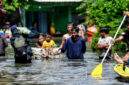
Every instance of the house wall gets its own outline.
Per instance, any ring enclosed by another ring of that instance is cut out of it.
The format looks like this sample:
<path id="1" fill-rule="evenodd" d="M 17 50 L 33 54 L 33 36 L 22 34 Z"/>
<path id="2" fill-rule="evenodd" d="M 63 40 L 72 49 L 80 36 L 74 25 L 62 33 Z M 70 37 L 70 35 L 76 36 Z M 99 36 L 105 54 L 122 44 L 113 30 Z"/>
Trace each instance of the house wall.
<path id="1" fill-rule="evenodd" d="M 54 27 L 56 31 L 59 31 L 64 34 L 64 33 L 68 32 L 67 31 L 66 27 L 67 23 L 72 21 L 72 12 L 75 12 L 75 10 L 79 3 L 37 3 L 33 2 L 35 3 L 31 3 L 30 2 L 31 6 L 28 10 L 25 11 L 26 18 L 25 16 L 25 24 L 26 26 L 31 25 L 32 22 L 35 21 L 35 17 L 38 16 L 38 13 L 41 12 L 47 13 L 48 17 L 47 24 L 48 25 L 47 28 L 48 26 L 47 30 L 49 34 L 50 24 L 52 22 L 54 23 Z M 30 13 L 29 16 L 31 16 L 29 22 L 28 22 L 27 18 L 28 20 L 28 15 L 26 14 Z M 39 30 L 42 28 L 37 29 Z"/>
<path id="2" fill-rule="evenodd" d="M 56 8 L 54 15 L 54 22 L 55 26 L 54 24 L 56 31 L 60 31 L 62 33 L 66 33 L 67 32 L 66 28 L 66 24 L 69 22 L 69 18 L 68 15 L 69 17 L 68 12 L 68 7 L 58 7 L 60 8 Z M 71 20 L 71 19 L 70 18 L 70 20 Z"/>
<path id="3" fill-rule="evenodd" d="M 56 31 L 60 31 L 62 33 L 66 33 L 67 32 L 66 28 L 66 24 L 72 20 L 71 17 L 72 13 L 71 15 L 71 10 L 69 10 L 69 7 L 54 7 L 52 8 L 44 8 L 36 10 L 36 9 L 31 10 L 27 10 L 26 13 L 26 26 L 29 27 L 33 21 L 37 21 L 36 18 L 37 20 L 36 16 L 37 17 L 39 12 L 43 12 L 47 13 L 48 17 L 48 22 L 47 20 L 48 24 L 47 23 L 48 27 L 48 29 L 47 27 L 48 33 L 50 28 L 50 23 L 53 22 L 54 23 L 54 27 Z M 40 29 L 41 28 L 37 29 L 40 30 Z"/>

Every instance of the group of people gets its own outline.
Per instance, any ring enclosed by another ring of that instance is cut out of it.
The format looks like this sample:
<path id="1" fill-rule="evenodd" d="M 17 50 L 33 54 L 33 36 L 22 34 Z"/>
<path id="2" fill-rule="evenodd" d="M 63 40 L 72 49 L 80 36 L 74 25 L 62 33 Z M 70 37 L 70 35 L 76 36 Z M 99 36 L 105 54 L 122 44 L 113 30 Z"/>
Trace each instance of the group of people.
<path id="1" fill-rule="evenodd" d="M 52 36 L 49 34 L 45 34 L 47 35 L 40 34 L 38 38 L 38 42 L 35 44 L 37 48 L 43 48 L 45 51 L 45 56 L 47 59 L 50 54 L 53 58 L 54 55 L 53 54 L 53 48 L 55 48 L 55 43 L 52 39 Z"/>
<path id="2" fill-rule="evenodd" d="M 6 21 L 4 26 L 2 27 L 1 27 L 0 31 L 0 35 L 2 35 L 6 38 L 11 38 L 12 33 L 11 32 L 10 26 L 11 26 L 9 21 Z"/>
<path id="3" fill-rule="evenodd" d="M 31 56 L 33 55 L 32 50 L 29 44 L 29 39 L 38 36 L 38 42 L 35 44 L 37 48 L 41 48 L 45 50 L 45 57 L 47 57 L 50 55 L 54 57 L 53 54 L 53 48 L 55 48 L 55 43 L 52 39 L 52 36 L 49 34 L 44 35 L 34 31 L 29 31 L 28 34 L 20 33 L 19 32 L 16 25 L 14 25 L 10 27 L 10 22 L 6 22 L 5 27 L 4 25 L 5 29 L 1 29 L 0 34 L 0 56 L 5 56 L 5 52 L 4 51 L 6 46 L 7 48 L 8 44 L 8 43 L 6 39 L 4 38 L 10 38 L 10 42 L 13 48 L 14 48 L 15 56 L 15 62 L 18 63 L 30 63 L 31 61 Z M 76 26 L 75 27 L 73 23 L 68 23 L 67 26 L 68 33 L 64 34 L 62 38 L 62 42 L 60 46 L 59 47 L 57 54 L 64 53 L 66 50 L 67 52 L 66 56 L 67 54 L 68 59 L 83 59 L 84 57 L 83 55 L 86 51 L 85 34 L 85 29 L 80 25 Z M 112 44 L 117 43 L 124 40 L 124 42 L 125 40 L 128 46 L 129 44 L 129 18 L 127 18 L 126 22 L 128 30 L 124 31 L 119 38 L 118 38 L 114 40 L 113 39 L 112 37 L 108 35 L 109 31 L 109 29 L 104 27 L 100 29 L 100 32 L 101 36 L 98 41 L 97 45 L 97 49 L 100 50 L 100 54 L 99 58 L 101 59 L 104 57 L 105 53 L 111 43 Z M 121 59 L 116 52 L 115 54 L 114 52 L 114 59 L 119 63 L 124 64 L 124 62 L 128 62 L 129 64 L 129 53 L 128 51 L 124 58 Z M 106 59 L 111 59 L 112 57 L 111 58 L 112 53 L 110 48 L 109 54 L 108 52 Z M 124 12 L 125 15 L 129 16 L 129 12 Z M 7 35 L 8 33 L 8 37 Z"/>
<path id="4" fill-rule="evenodd" d="M 129 45 L 129 12 L 124 12 L 125 15 L 127 15 L 126 24 L 127 30 L 126 30 L 123 32 L 122 33 L 120 37 L 114 40 L 113 39 L 112 37 L 108 35 L 109 31 L 109 29 L 107 28 L 101 28 L 100 31 L 101 37 L 100 37 L 97 45 L 97 49 L 101 50 L 100 51 L 100 55 L 99 58 L 102 59 L 103 58 L 105 53 L 106 53 L 106 51 L 111 43 L 112 44 L 118 43 L 122 41 L 125 41 L 128 47 Z M 114 58 L 117 62 L 121 64 L 125 64 L 125 63 L 129 64 L 129 51 L 127 51 L 127 52 L 123 58 L 119 57 L 119 56 L 115 51 L 114 56 Z M 108 53 L 106 58 L 109 59 L 111 59 L 111 53 L 112 55 L 111 50 L 111 48 L 109 52 L 110 53 Z"/>
<path id="5" fill-rule="evenodd" d="M 11 37 L 12 33 L 10 27 L 10 22 L 8 21 L 6 21 L 4 26 L 2 28 L 1 26 L 0 33 L 0 56 L 5 56 L 5 49 L 8 45 L 8 41 L 7 40 Z"/>
<path id="6" fill-rule="evenodd" d="M 39 48 L 41 48 L 45 50 L 45 57 L 48 57 L 49 55 L 53 56 L 53 47 L 54 49 L 56 45 L 55 43 L 52 39 L 52 36 L 49 34 L 44 35 L 37 32 L 38 31 L 32 30 L 30 32 L 29 28 L 25 33 L 26 28 L 20 28 L 15 25 L 10 26 L 10 22 L 7 21 L 5 25 L 1 30 L 0 33 L 0 56 L 5 56 L 5 49 L 8 45 L 8 43 L 7 39 L 11 40 L 10 41 L 10 43 L 14 49 L 15 55 L 14 54 L 15 62 L 16 63 L 31 63 L 31 56 L 33 56 L 32 50 L 30 45 L 29 43 L 30 39 L 38 36 L 38 42 L 36 43 L 36 47 Z M 83 54 L 86 50 L 85 39 L 84 41 L 85 36 L 84 34 L 84 30 L 79 24 L 76 28 L 73 23 L 68 23 L 67 26 L 68 33 L 63 36 L 61 46 L 60 44 L 59 49 L 57 53 L 58 54 L 67 50 L 67 55 L 69 59 L 81 59 L 83 58 Z M 24 31 L 24 32 L 21 31 L 25 30 Z"/>
<path id="7" fill-rule="evenodd" d="M 67 57 L 70 59 L 81 59 L 83 58 L 83 54 L 86 50 L 85 39 L 84 41 L 85 36 L 84 34 L 84 30 L 80 25 L 76 27 L 75 27 L 73 23 L 68 23 L 67 26 L 68 33 L 63 36 L 61 46 L 60 44 L 59 49 L 57 53 L 57 54 L 61 54 L 60 53 L 65 51 L 66 49 L 67 51 Z M 55 42 L 51 39 L 51 35 L 48 34 L 45 36 L 41 34 L 38 39 L 38 42 L 36 43 L 36 47 L 41 48 L 43 48 L 45 51 L 45 57 L 48 57 L 50 55 L 54 57 L 53 54 L 53 49 L 55 46 Z M 80 37 L 79 35 L 80 33 Z"/>
<path id="8" fill-rule="evenodd" d="M 14 58 L 15 56 L 15 62 L 18 63 L 30 63 L 31 61 L 31 56 L 33 55 L 32 50 L 29 44 L 29 39 L 32 38 L 39 36 L 39 33 L 36 31 L 31 31 L 27 30 L 27 32 L 20 32 L 20 31 L 16 25 L 12 25 L 12 27 L 9 21 L 8 20 L 5 24 L 5 26 L 3 26 L 0 30 L 0 56 L 5 56 L 5 49 L 8 45 L 9 42 L 14 49 L 14 54 L 15 52 Z M 26 28 L 22 28 L 25 29 L 26 31 Z"/>

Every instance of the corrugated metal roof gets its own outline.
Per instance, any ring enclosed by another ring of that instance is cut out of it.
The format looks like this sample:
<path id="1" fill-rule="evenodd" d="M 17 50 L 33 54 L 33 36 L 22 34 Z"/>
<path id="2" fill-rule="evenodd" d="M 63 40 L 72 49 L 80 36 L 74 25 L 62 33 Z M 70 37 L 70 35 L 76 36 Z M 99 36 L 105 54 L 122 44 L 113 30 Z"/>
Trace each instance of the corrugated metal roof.
<path id="1" fill-rule="evenodd" d="M 83 0 L 35 0 L 33 1 L 42 2 L 81 2 Z"/>

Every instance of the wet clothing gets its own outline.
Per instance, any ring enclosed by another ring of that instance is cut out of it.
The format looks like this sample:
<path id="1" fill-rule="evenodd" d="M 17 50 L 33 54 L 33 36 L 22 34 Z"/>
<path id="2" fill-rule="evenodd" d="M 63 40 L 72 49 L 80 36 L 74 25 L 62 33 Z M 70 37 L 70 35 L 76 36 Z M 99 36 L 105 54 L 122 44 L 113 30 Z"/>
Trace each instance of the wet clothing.
<path id="1" fill-rule="evenodd" d="M 103 44 L 101 45 L 106 44 L 110 45 L 110 41 L 114 39 L 113 38 L 109 36 L 109 37 L 104 38 L 102 37 L 99 38 L 98 44 Z M 105 47 L 104 49 L 100 49 L 99 59 L 103 59 L 104 56 L 107 50 Z M 110 50 L 107 55 L 106 59 L 111 59 L 112 55 L 112 54 L 111 50 Z"/>
<path id="2" fill-rule="evenodd" d="M 29 42 L 27 38 L 24 36 L 25 40 L 25 46 L 24 46 L 17 48 L 15 46 L 15 39 L 18 37 L 23 36 L 23 35 L 17 32 L 13 32 L 13 35 L 10 40 L 11 42 L 12 47 L 14 48 L 15 56 L 14 55 L 15 59 L 15 63 L 31 63 L 31 59 L 32 53 L 31 47 L 29 46 Z M 30 48 L 30 50 L 26 50 L 29 49 Z M 17 29 L 16 28 L 16 30 L 17 30 Z"/>
<path id="3" fill-rule="evenodd" d="M 100 52 L 99 59 L 103 59 L 103 58 L 106 53 L 107 49 L 102 49 Z M 106 58 L 107 59 L 112 59 L 112 54 L 111 50 L 110 50 L 107 55 Z"/>
<path id="4" fill-rule="evenodd" d="M 42 48 L 46 48 L 55 47 L 55 42 L 52 40 L 49 41 L 51 42 L 47 42 L 46 39 L 43 43 Z"/>
<path id="5" fill-rule="evenodd" d="M 5 56 L 5 49 L 8 45 L 8 43 L 4 36 L 2 35 L 0 35 L 0 56 Z"/>
<path id="6" fill-rule="evenodd" d="M 36 34 L 31 32 L 32 33 L 26 34 L 19 33 L 19 32 L 14 26 L 12 29 L 12 36 L 10 40 L 11 42 L 12 47 L 14 48 L 15 56 L 14 55 L 15 59 L 15 63 L 31 63 L 31 56 L 33 55 L 32 50 L 29 44 L 30 37 L 31 38 L 32 38 L 36 36 Z M 21 37 L 20 36 L 24 37 L 25 41 L 25 45 L 21 47 L 16 48 L 15 45 L 15 40 L 17 37 Z"/>
<path id="7" fill-rule="evenodd" d="M 123 32 L 122 32 L 121 36 L 125 37 L 124 38 L 124 40 L 127 44 L 129 47 L 129 31 L 127 30 Z"/>
<path id="8" fill-rule="evenodd" d="M 73 37 L 68 38 L 65 42 L 62 48 L 61 49 L 62 52 L 65 52 L 67 49 L 67 57 L 70 59 L 83 59 L 84 58 L 83 53 L 87 52 L 86 51 L 86 47 L 85 40 L 83 39 L 79 36 L 75 42 L 72 38 Z"/>

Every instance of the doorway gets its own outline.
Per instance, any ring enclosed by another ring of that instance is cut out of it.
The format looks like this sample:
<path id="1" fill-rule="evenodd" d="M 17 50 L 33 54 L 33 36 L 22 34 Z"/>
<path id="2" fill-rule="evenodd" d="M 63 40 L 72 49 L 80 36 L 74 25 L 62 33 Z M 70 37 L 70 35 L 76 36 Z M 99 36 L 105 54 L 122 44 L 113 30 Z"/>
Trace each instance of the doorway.
<path id="1" fill-rule="evenodd" d="M 37 30 L 38 31 L 41 33 L 46 34 L 48 31 L 48 13 L 44 12 L 27 12 L 26 15 L 26 25 L 29 29 L 30 25 L 31 27 L 33 22 L 37 22 L 38 23 Z"/>

